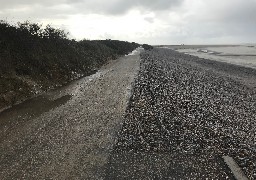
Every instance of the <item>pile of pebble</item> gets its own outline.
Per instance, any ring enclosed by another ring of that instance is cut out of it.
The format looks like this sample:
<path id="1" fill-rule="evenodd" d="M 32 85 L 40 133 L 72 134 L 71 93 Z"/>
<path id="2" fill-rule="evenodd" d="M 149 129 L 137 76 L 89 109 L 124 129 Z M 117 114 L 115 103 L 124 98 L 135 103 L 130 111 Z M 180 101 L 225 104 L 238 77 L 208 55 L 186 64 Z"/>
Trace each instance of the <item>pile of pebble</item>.
<path id="1" fill-rule="evenodd" d="M 211 61 L 184 54 L 168 49 L 155 48 L 141 54 L 141 60 L 140 71 L 137 78 L 126 114 L 123 126 L 116 148 L 120 150 L 139 151 L 168 152 L 173 153 L 200 154 L 204 153 L 216 155 L 228 155 L 234 158 L 250 179 L 256 179 L 256 91 L 230 77 L 205 66 L 199 61 Z M 213 61 L 210 63 L 219 63 Z M 233 65 L 228 67 L 232 69 Z"/>

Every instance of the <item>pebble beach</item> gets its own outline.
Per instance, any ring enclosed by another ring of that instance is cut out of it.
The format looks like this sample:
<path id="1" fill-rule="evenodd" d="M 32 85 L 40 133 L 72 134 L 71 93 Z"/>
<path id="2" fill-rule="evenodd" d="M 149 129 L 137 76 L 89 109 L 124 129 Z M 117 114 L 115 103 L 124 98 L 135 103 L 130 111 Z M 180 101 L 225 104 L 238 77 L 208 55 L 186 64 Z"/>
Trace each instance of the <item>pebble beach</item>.
<path id="1" fill-rule="evenodd" d="M 190 155 L 198 156 L 198 161 L 216 157 L 228 156 L 233 157 L 249 179 L 256 179 L 256 81 L 252 80 L 256 78 L 256 70 L 236 65 L 210 60 L 204 59 L 186 54 L 180 53 L 170 49 L 159 48 L 155 48 L 150 51 L 146 51 L 141 54 L 140 71 L 134 85 L 133 92 L 126 113 L 124 123 L 115 148 L 115 152 L 148 152 Z M 208 174 L 209 178 L 215 178 L 224 179 L 229 176 L 216 171 L 213 175 Z M 199 175 L 194 178 L 206 177 Z"/>

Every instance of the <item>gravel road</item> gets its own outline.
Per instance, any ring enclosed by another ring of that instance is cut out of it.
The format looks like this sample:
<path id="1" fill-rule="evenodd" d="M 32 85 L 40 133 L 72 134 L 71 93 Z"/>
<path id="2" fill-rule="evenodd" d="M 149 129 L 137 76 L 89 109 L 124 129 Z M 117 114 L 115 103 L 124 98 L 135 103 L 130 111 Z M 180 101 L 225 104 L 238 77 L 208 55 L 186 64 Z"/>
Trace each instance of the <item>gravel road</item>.
<path id="1" fill-rule="evenodd" d="M 221 156 L 232 156 L 250 179 L 256 179 L 256 70 L 220 62 L 202 59 L 173 51 L 169 49 L 154 48 L 153 50 L 127 56 L 112 62 L 93 75 L 72 83 L 68 86 L 44 95 L 14 107 L 0 114 L 0 179 L 164 179 L 235 179 Z M 131 86 L 136 76 L 131 94 Z"/>
<path id="2" fill-rule="evenodd" d="M 97 73 L 74 82 L 67 86 L 34 99 L 25 102 L 1 113 L 0 118 L 0 179 L 102 179 L 104 176 L 104 169 L 107 162 L 109 154 L 112 149 L 115 142 L 117 131 L 120 130 L 123 119 L 123 115 L 126 109 L 131 89 L 131 85 L 138 71 L 140 58 L 137 52 L 132 54 L 111 62 L 105 66 Z"/>
<path id="3" fill-rule="evenodd" d="M 256 70 L 225 63 L 203 59 L 166 49 L 155 48 L 151 51 L 147 51 L 141 54 L 142 59 L 138 78 L 135 83 L 129 106 L 126 111 L 125 120 L 117 143 L 110 159 L 107 179 L 229 179 L 233 179 L 231 172 L 223 162 L 222 156 L 229 156 L 234 158 L 246 174 L 249 179 L 256 179 L 256 74 Z"/>

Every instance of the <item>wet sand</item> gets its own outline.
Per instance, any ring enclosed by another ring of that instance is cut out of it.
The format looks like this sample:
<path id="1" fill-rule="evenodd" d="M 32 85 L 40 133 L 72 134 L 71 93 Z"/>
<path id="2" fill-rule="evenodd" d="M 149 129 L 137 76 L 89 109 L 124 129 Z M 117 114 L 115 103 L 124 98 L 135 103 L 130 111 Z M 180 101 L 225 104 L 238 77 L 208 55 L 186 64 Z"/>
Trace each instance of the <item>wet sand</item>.
<path id="1" fill-rule="evenodd" d="M 104 165 L 107 163 L 109 154 L 115 142 L 117 132 L 120 128 L 123 120 L 122 116 L 125 111 L 131 90 L 131 86 L 139 67 L 139 55 L 135 53 L 135 55 L 130 55 L 111 62 L 105 66 L 97 73 L 91 76 L 83 78 L 55 91 L 50 92 L 39 97 L 25 102 L 0 113 L 0 179 L 87 179 L 101 179 L 104 175 Z"/>

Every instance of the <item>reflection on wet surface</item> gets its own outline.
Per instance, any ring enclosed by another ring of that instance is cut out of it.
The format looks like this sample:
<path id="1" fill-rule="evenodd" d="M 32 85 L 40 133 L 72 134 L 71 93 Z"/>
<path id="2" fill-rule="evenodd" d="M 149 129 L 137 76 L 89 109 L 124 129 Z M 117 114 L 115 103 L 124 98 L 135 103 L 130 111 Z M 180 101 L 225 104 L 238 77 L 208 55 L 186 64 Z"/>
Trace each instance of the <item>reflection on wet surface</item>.
<path id="1" fill-rule="evenodd" d="M 73 82 L 54 91 L 48 92 L 41 96 L 27 101 L 2 112 L 0 116 L 0 179 L 36 179 L 40 178 L 45 179 L 102 179 L 104 172 L 103 168 L 107 161 L 111 150 L 115 142 L 116 135 L 119 130 L 122 123 L 122 118 L 127 104 L 128 96 L 131 86 L 139 67 L 139 55 L 125 56 L 111 62 L 103 67 L 95 74 Z"/>
<path id="2" fill-rule="evenodd" d="M 20 128 L 26 124 L 30 120 L 39 116 L 43 113 L 48 111 L 65 103 L 71 98 L 71 95 L 66 95 L 54 100 L 50 100 L 45 96 L 40 96 L 26 101 L 20 104 L 16 105 L 11 108 L 4 111 L 0 113 L 0 139 L 3 138 L 10 129 Z"/>
<path id="3" fill-rule="evenodd" d="M 14 130 L 26 125 L 29 121 L 40 116 L 40 115 L 64 104 L 68 101 L 77 97 L 79 98 L 81 94 L 79 94 L 82 86 L 83 88 L 85 84 L 105 74 L 107 71 L 102 70 L 94 74 L 72 82 L 64 86 L 54 90 L 50 91 L 39 96 L 25 101 L 1 112 L 0 113 L 0 140 L 7 135 L 8 131 Z"/>

